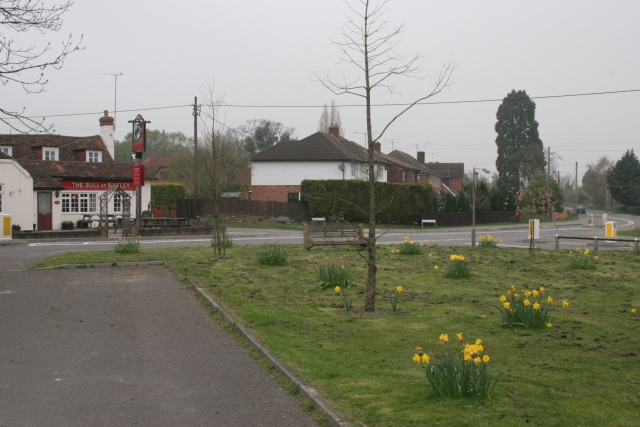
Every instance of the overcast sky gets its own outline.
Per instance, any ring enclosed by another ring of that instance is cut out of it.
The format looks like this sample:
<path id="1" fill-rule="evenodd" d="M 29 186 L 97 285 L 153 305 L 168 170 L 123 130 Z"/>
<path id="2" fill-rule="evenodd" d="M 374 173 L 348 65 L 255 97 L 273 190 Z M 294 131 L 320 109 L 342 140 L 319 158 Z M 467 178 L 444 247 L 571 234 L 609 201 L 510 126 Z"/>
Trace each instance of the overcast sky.
<path id="1" fill-rule="evenodd" d="M 14 37 L 21 44 L 52 42 L 54 50 L 68 35 L 83 36 L 83 50 L 68 57 L 61 71 L 45 70 L 49 82 L 44 93 L 29 96 L 17 85 L 0 86 L 2 108 L 15 110 L 26 106 L 28 116 L 91 113 L 114 109 L 114 78 L 103 73 L 124 73 L 117 79 L 117 109 L 122 112 L 117 115 L 117 139 L 129 131 L 129 121 L 139 110 L 154 128 L 193 134 L 193 120 L 190 107 L 148 111 L 142 109 L 190 105 L 208 81 L 215 81 L 216 92 L 230 105 L 320 106 L 333 100 L 339 105 L 360 103 L 360 99 L 347 95 L 336 97 L 312 78 L 314 72 L 354 76 L 354 67 L 338 62 L 337 48 L 329 41 L 336 38 L 350 13 L 342 0 L 251 0 L 217 1 L 118 0 L 104 1 L 76 0 L 60 32 L 19 34 Z M 431 76 L 423 80 L 398 78 L 394 83 L 402 97 L 376 93 L 374 103 L 412 101 L 427 92 L 442 65 L 452 58 L 458 65 L 453 85 L 430 101 L 441 102 L 501 99 L 512 89 L 525 90 L 531 97 L 640 89 L 640 58 L 638 52 L 640 5 L 639 1 L 457 1 L 391 0 L 387 6 L 389 20 L 407 26 L 398 50 L 404 54 L 421 53 L 422 72 Z M 580 174 L 603 154 L 617 160 L 630 147 L 640 154 L 640 91 L 620 94 L 536 100 L 540 135 L 544 145 L 561 156 L 559 171 L 572 175 L 577 160 Z M 419 105 L 397 121 L 382 139 L 382 152 L 391 152 L 392 146 L 415 156 L 417 149 L 426 152 L 427 161 L 464 162 L 466 169 L 478 167 L 496 171 L 495 125 L 498 102 Z M 271 119 L 296 128 L 299 139 L 316 131 L 321 108 L 255 108 L 225 107 L 222 112 L 225 123 L 233 127 L 253 118 Z M 98 133 L 99 114 L 47 119 L 61 135 L 90 135 Z M 363 144 L 366 118 L 363 107 L 341 107 L 340 111 L 347 138 Z M 381 107 L 373 109 L 374 131 L 380 131 L 398 107 Z M 0 123 L 0 132 L 8 134 L 8 128 Z M 6 36 L 14 35 L 2 28 Z"/>

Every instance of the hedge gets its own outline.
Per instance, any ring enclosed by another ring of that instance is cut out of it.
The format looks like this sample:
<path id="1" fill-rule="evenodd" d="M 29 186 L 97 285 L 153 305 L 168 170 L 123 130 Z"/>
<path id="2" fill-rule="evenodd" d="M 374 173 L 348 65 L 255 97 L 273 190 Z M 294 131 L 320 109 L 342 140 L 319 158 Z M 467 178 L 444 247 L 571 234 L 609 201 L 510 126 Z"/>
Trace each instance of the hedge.
<path id="1" fill-rule="evenodd" d="M 169 206 L 176 205 L 178 199 L 183 199 L 188 195 L 184 185 L 175 183 L 153 183 L 151 187 L 151 199 L 154 205 Z"/>
<path id="2" fill-rule="evenodd" d="M 314 217 L 329 217 L 333 216 L 344 219 L 350 222 L 368 222 L 369 191 L 368 182 L 356 180 L 304 180 L 301 184 L 302 201 L 308 204 L 310 214 Z M 420 223 L 423 212 L 433 212 L 434 189 L 429 185 L 388 183 L 376 182 L 375 186 L 377 211 L 376 216 L 376 221 L 382 223 L 400 223 L 405 224 Z"/>
<path id="3" fill-rule="evenodd" d="M 617 210 L 621 213 L 626 213 L 628 214 L 640 216 L 640 207 L 620 206 Z"/>

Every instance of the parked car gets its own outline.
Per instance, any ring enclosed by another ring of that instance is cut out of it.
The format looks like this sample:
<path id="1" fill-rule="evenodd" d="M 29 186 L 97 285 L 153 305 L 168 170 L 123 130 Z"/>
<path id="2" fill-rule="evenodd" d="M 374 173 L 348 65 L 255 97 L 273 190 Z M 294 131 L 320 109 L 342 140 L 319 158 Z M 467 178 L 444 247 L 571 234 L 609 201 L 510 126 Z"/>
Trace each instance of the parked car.
<path id="1" fill-rule="evenodd" d="M 586 214 L 586 210 L 584 206 L 580 205 L 577 205 L 575 209 L 577 215 L 578 214 Z"/>

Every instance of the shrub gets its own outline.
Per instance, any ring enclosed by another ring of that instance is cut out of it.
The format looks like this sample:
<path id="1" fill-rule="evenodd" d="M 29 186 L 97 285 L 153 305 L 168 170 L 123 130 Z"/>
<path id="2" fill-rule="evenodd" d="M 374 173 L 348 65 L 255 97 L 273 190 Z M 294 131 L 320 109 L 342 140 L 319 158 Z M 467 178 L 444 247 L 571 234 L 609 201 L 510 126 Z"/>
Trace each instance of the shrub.
<path id="1" fill-rule="evenodd" d="M 492 236 L 488 234 L 485 236 L 482 235 L 478 237 L 478 243 L 479 247 L 497 247 L 497 243 L 502 243 L 502 239 L 499 237 L 496 239 Z"/>
<path id="2" fill-rule="evenodd" d="M 452 278 L 469 278 L 471 275 L 472 267 L 464 257 L 459 255 L 451 255 L 450 260 L 446 267 L 445 273 L 445 277 Z"/>
<path id="3" fill-rule="evenodd" d="M 286 265 L 287 263 L 288 254 L 285 249 L 276 244 L 266 244 L 258 253 L 258 262 L 263 265 L 278 266 Z"/>
<path id="4" fill-rule="evenodd" d="M 335 260 L 318 267 L 316 275 L 317 279 L 317 289 L 322 290 L 338 287 L 342 289 L 349 289 L 352 283 L 355 273 L 351 267 L 341 262 Z"/>
<path id="5" fill-rule="evenodd" d="M 117 243 L 113 246 L 116 253 L 123 254 L 132 254 L 140 252 L 140 244 L 139 240 L 128 238 L 123 239 L 119 238 Z"/>
<path id="6" fill-rule="evenodd" d="M 523 299 L 513 285 L 506 295 L 500 296 L 501 307 L 497 307 L 502 315 L 502 322 L 501 326 L 509 326 L 515 329 L 515 326 L 520 326 L 525 329 L 539 329 L 552 326 L 550 319 L 551 312 L 548 308 L 543 306 L 545 300 L 543 296 L 544 290 L 543 286 L 536 290 L 529 291 L 524 289 L 520 291 L 524 297 Z M 546 296 L 546 303 L 551 304 L 554 299 L 550 296 Z M 568 306 L 566 300 L 562 307 Z"/>
<path id="7" fill-rule="evenodd" d="M 428 381 L 435 397 L 472 399 L 485 400 L 489 398 L 491 393 L 501 376 L 503 372 L 493 373 L 491 358 L 484 351 L 484 345 L 481 339 L 477 339 L 474 344 L 464 343 L 463 333 L 457 334 L 459 343 L 463 346 L 462 351 L 452 351 L 449 345 L 449 339 L 447 334 L 440 334 L 440 343 L 446 346 L 446 350 L 431 358 L 426 353 L 420 346 L 416 348 L 417 353 L 413 357 L 414 362 L 424 365 Z"/>
<path id="8" fill-rule="evenodd" d="M 367 181 L 351 180 L 304 180 L 301 184 L 302 201 L 308 203 L 310 213 L 314 217 L 324 217 L 339 216 L 349 222 L 368 222 L 368 216 L 362 208 L 369 207 L 369 190 Z M 422 213 L 433 211 L 433 188 L 429 185 L 410 185 L 391 183 L 375 182 L 376 202 L 379 210 L 376 214 L 377 221 L 384 223 L 418 223 L 422 218 Z"/>
<path id="9" fill-rule="evenodd" d="M 409 238 L 407 235 L 404 239 L 403 243 L 399 248 L 398 253 L 404 255 L 417 255 L 421 254 L 421 250 L 419 245 L 416 245 L 414 241 L 409 240 Z"/>
<path id="10" fill-rule="evenodd" d="M 575 269 L 592 270 L 596 269 L 597 259 L 598 261 L 598 256 L 591 256 L 589 248 L 583 252 L 577 248 L 576 253 L 573 253 L 571 258 L 570 263 L 571 268 Z"/>
<path id="11" fill-rule="evenodd" d="M 288 217 L 284 216 L 279 216 L 276 220 L 276 222 L 282 224 L 286 224 L 290 222 L 291 221 Z"/>
<path id="12" fill-rule="evenodd" d="M 168 206 L 177 204 L 177 200 L 183 199 L 188 195 L 184 185 L 176 183 L 153 183 L 151 187 L 151 199 L 155 205 Z"/>

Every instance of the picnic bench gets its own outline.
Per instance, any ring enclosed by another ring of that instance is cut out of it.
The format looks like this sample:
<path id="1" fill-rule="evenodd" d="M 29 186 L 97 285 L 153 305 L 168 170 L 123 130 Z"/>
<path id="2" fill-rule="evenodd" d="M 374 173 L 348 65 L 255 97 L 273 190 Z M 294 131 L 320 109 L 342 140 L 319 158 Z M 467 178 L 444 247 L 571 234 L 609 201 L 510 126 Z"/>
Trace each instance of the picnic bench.
<path id="1" fill-rule="evenodd" d="M 311 227 L 305 223 L 303 227 L 303 235 L 304 249 L 308 251 L 312 247 L 318 245 L 356 245 L 365 246 L 367 241 L 364 235 L 363 225 L 360 223 L 356 229 L 350 227 L 342 224 L 338 225 L 326 225 L 314 227 L 312 223 Z"/>
<path id="2" fill-rule="evenodd" d="M 436 225 L 436 220 L 434 219 L 423 219 L 422 218 L 421 223 L 423 229 L 425 223 L 430 224 Z"/>

